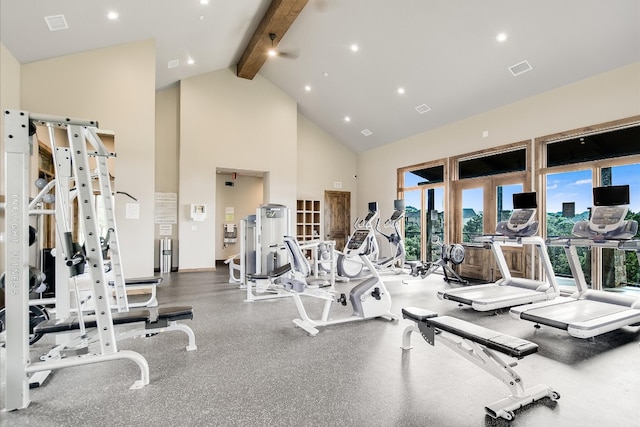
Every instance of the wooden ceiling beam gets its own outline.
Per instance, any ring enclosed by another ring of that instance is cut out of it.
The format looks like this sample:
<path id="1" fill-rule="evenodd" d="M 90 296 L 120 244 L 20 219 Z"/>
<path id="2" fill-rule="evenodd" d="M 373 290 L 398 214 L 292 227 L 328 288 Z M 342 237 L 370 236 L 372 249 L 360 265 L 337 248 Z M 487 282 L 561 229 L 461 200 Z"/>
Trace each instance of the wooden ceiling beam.
<path id="1" fill-rule="evenodd" d="M 279 42 L 308 2 L 308 0 L 273 0 L 255 31 L 240 59 L 237 65 L 237 76 L 243 78 L 250 80 L 254 78 L 268 58 L 267 52 L 272 46 L 272 42 L 269 35 L 274 33 L 273 47 L 276 48 Z"/>

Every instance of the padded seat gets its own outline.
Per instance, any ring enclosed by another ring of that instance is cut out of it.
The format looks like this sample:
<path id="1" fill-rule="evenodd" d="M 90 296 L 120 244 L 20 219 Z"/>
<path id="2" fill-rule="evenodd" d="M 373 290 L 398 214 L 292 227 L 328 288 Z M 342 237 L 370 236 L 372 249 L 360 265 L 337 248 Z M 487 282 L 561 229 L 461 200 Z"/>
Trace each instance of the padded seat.
<path id="1" fill-rule="evenodd" d="M 268 274 L 246 274 L 247 279 L 251 281 L 260 280 L 266 280 L 276 278 L 281 276 L 290 271 L 291 271 L 291 265 L 287 263 L 288 264 L 278 267 Z"/>

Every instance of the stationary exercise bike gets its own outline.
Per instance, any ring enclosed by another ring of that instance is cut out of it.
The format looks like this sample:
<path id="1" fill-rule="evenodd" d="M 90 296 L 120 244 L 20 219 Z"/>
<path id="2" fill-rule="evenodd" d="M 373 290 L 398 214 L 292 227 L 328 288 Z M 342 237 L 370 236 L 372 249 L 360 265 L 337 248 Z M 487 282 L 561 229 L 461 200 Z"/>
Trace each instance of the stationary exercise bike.
<path id="1" fill-rule="evenodd" d="M 400 318 L 391 312 L 391 297 L 374 266 L 367 255 L 369 234 L 368 230 L 357 230 L 350 238 L 345 251 L 345 257 L 359 257 L 373 275 L 351 289 L 348 300 L 345 293 L 338 295 L 333 291 L 308 286 L 305 279 L 309 274 L 310 270 L 308 262 L 304 256 L 297 241 L 291 237 L 284 237 L 284 243 L 290 258 L 291 267 L 294 277 L 284 283 L 285 287 L 291 291 L 300 317 L 292 322 L 313 336 L 318 334 L 318 327 L 382 317 L 392 320 Z M 303 297 L 310 297 L 324 300 L 324 304 L 321 317 L 317 319 L 310 318 L 303 304 Z M 345 306 L 350 303 L 353 309 L 352 316 L 334 319 L 329 318 L 331 308 L 333 303 L 339 303 Z"/>

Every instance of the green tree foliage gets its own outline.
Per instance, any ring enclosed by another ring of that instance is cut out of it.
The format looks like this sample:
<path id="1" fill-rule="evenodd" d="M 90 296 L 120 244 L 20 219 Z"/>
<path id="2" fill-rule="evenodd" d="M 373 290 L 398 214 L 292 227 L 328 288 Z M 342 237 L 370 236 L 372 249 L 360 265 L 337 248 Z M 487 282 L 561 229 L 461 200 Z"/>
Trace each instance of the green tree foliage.
<path id="1" fill-rule="evenodd" d="M 473 217 L 468 220 L 465 224 L 463 228 L 463 242 L 473 242 L 475 237 L 482 236 L 483 234 L 483 213 L 479 212 Z"/>

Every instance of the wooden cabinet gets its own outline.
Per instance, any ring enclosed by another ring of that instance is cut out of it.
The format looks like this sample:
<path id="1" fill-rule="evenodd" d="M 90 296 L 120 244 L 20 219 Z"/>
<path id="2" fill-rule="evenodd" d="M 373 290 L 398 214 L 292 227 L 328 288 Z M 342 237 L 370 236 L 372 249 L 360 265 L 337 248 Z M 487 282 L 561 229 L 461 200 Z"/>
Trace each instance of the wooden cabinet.
<path id="1" fill-rule="evenodd" d="M 321 237 L 321 229 L 320 220 L 321 216 L 320 201 L 316 200 L 297 200 L 296 213 L 296 239 L 301 242 L 314 239 L 317 239 Z"/>

